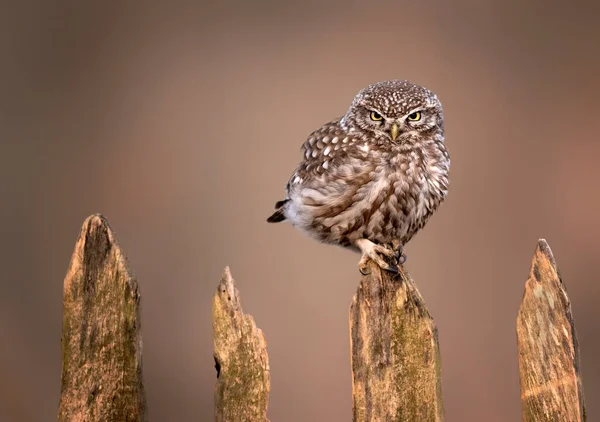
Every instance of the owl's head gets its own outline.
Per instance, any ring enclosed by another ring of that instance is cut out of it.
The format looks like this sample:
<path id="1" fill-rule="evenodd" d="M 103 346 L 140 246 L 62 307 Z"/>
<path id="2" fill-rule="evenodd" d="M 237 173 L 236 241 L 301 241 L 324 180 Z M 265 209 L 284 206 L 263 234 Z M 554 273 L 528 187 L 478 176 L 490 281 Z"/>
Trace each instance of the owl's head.
<path id="1" fill-rule="evenodd" d="M 373 84 L 362 90 L 355 97 L 348 111 L 342 119 L 341 124 L 350 131 L 358 131 L 366 134 L 374 139 L 399 143 L 422 138 L 428 135 L 443 134 L 443 112 L 441 104 L 435 94 L 425 88 L 405 80 L 392 80 Z"/>

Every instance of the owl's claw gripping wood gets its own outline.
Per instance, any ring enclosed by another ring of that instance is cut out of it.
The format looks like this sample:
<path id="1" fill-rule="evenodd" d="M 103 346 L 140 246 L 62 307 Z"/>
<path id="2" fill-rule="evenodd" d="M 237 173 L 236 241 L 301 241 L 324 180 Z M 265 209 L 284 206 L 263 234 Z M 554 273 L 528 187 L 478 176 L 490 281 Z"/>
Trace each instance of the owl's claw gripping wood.
<path id="1" fill-rule="evenodd" d="M 359 263 L 359 270 L 364 275 L 368 275 L 367 264 L 370 259 L 375 262 L 380 268 L 395 273 L 399 272 L 396 264 L 396 252 L 391 248 L 381 245 L 376 244 L 367 239 L 358 239 L 355 243 L 362 253 L 361 259 Z M 383 256 L 394 262 L 394 264 L 387 263 Z"/>
<path id="2" fill-rule="evenodd" d="M 403 265 L 406 261 L 407 259 L 407 255 L 404 253 L 400 252 L 400 253 L 396 255 L 396 259 L 397 259 L 399 265 Z"/>

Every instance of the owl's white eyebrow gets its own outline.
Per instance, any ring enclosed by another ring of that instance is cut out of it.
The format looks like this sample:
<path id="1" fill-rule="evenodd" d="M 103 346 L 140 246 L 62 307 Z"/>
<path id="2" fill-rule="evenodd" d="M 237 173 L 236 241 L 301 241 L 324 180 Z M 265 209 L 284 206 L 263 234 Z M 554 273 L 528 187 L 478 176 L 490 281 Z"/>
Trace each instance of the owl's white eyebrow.
<path id="1" fill-rule="evenodd" d="M 365 107 L 366 110 L 370 112 L 374 112 L 379 114 L 383 117 L 387 118 L 387 116 L 382 113 L 381 112 L 374 108 Z"/>
<path id="2" fill-rule="evenodd" d="M 403 117 L 405 117 L 416 112 L 422 112 L 426 109 L 422 107 L 418 107 L 414 109 L 413 109 L 404 115 Z"/>

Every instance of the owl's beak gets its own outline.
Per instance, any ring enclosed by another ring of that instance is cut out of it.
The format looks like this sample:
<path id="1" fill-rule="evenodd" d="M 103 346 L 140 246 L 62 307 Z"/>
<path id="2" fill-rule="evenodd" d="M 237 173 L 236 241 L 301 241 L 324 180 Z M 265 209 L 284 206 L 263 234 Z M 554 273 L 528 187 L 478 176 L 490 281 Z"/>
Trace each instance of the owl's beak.
<path id="1" fill-rule="evenodd" d="M 392 140 L 396 140 L 399 134 L 399 128 L 397 124 L 398 123 L 393 123 L 393 124 L 391 128 L 391 132 L 390 132 Z"/>

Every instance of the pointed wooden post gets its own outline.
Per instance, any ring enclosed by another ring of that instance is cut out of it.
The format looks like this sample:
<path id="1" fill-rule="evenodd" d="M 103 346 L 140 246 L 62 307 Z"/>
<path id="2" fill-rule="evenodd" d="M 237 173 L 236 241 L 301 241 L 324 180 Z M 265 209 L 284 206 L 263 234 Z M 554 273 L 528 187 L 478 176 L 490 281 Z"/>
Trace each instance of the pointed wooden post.
<path id="1" fill-rule="evenodd" d="M 581 379 L 579 349 L 570 302 L 548 242 L 540 238 L 535 252 L 517 320 L 517 336 L 522 408 L 522 421 L 527 422 L 560 421 L 569 422 L 581 422 L 586 420 L 583 390 Z"/>
<path id="2" fill-rule="evenodd" d="M 76 245 L 64 283 L 63 304 L 62 363 L 61 396 L 57 420 L 67 422 L 124 421 L 131 422 L 146 421 L 146 404 L 142 376 L 142 350 L 139 309 L 140 299 L 137 283 L 115 238 L 106 220 L 101 215 L 93 215 L 85 220 Z"/>
<path id="3" fill-rule="evenodd" d="M 267 411 L 270 387 L 270 375 L 269 362 L 264 335 L 257 327 L 252 316 L 244 313 L 241 304 L 239 294 L 228 267 L 226 267 L 213 299 L 213 320 L 214 354 L 217 376 L 217 380 L 214 398 L 216 422 L 234 422 L 241 421 L 268 422 Z"/>
<path id="4" fill-rule="evenodd" d="M 351 353 L 353 404 L 353 422 L 396 421 L 409 422 L 438 422 L 443 420 L 443 407 L 441 383 L 441 367 L 437 329 L 415 285 L 403 268 L 397 275 L 384 271 L 371 262 L 368 269 L 370 273 L 362 277 L 350 309 Z"/>

